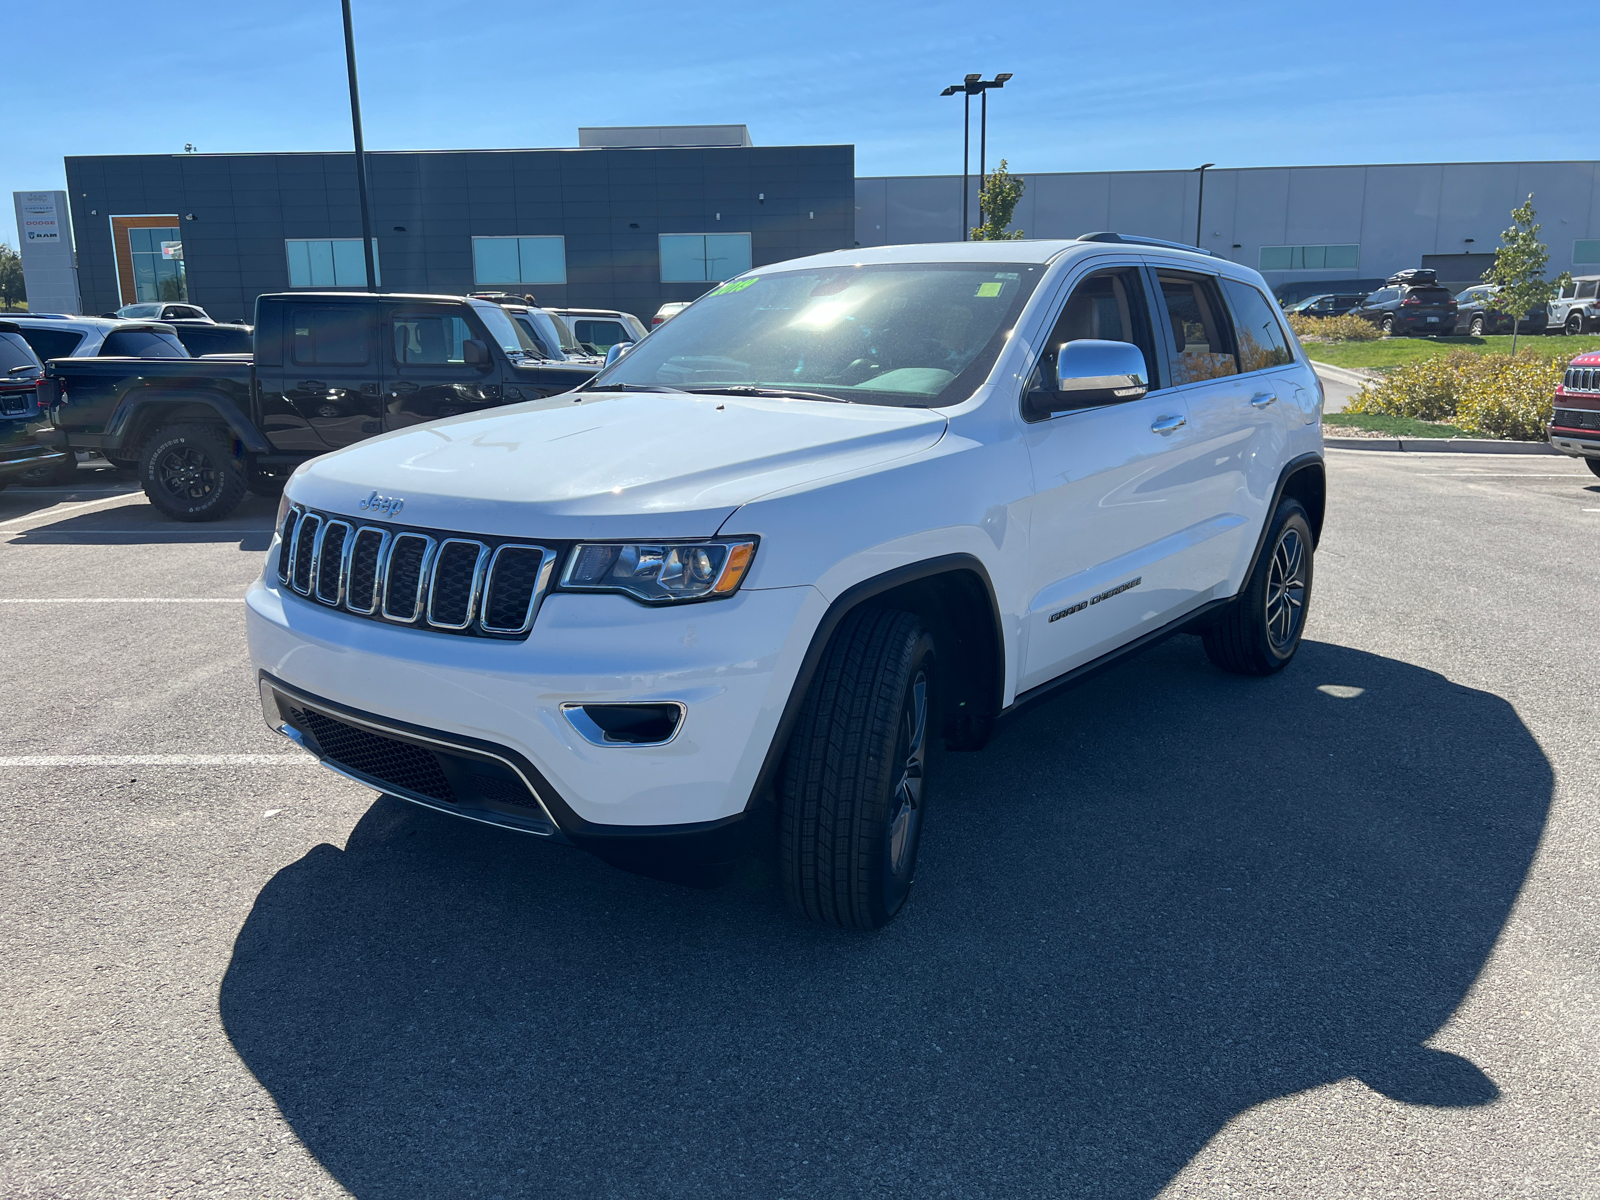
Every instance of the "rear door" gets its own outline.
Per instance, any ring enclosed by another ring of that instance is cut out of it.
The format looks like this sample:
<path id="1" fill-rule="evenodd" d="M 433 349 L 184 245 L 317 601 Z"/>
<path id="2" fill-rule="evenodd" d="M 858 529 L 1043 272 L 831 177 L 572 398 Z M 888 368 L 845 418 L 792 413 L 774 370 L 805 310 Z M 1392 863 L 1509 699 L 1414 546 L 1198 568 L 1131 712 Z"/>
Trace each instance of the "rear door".
<path id="1" fill-rule="evenodd" d="M 343 447 L 382 432 L 382 373 L 378 336 L 378 304 L 374 301 L 336 302 L 309 300 L 284 303 L 283 355 L 279 388 L 284 404 L 299 417 L 325 447 Z"/>
<path id="2" fill-rule="evenodd" d="M 480 410 L 504 402 L 495 358 L 484 364 L 467 364 L 464 343 L 474 339 L 492 346 L 489 336 L 477 326 L 475 317 L 467 307 L 411 301 L 385 302 L 384 341 L 386 379 L 384 427 L 398 429 L 439 418 Z"/>

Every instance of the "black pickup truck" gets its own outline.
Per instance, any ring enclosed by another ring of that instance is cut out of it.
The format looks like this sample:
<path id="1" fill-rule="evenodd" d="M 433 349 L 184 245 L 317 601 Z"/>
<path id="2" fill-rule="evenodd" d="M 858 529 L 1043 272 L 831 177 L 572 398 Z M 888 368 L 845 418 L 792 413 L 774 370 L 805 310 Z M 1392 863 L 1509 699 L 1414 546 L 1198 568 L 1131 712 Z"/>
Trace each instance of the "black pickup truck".
<path id="1" fill-rule="evenodd" d="M 232 512 L 247 491 L 274 495 L 299 462 L 372 436 L 433 419 L 566 392 L 591 378 L 598 368 L 546 361 L 526 333 L 494 302 L 447 296 L 298 292 L 260 296 L 255 309 L 254 355 L 197 359 L 65 358 L 48 361 L 39 399 L 50 415 L 50 427 L 34 434 L 46 446 L 98 451 L 119 467 L 135 470 L 152 505 L 179 521 L 214 521 Z"/>

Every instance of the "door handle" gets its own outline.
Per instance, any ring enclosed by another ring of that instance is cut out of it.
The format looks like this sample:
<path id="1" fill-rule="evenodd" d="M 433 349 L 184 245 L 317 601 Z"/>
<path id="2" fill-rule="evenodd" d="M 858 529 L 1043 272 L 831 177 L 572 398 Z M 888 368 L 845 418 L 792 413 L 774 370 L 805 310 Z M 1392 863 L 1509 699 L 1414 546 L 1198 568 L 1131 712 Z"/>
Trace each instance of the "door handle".
<path id="1" fill-rule="evenodd" d="M 419 385 L 411 382 L 397 382 L 393 387 L 391 394 L 396 396 L 413 394 L 419 389 Z"/>
<path id="2" fill-rule="evenodd" d="M 311 380 L 304 380 L 298 382 L 295 387 L 299 390 L 308 391 L 320 391 L 325 390 L 325 383 L 321 381 Z"/>
<path id="3" fill-rule="evenodd" d="M 1172 432 L 1186 424 L 1186 417 L 1179 415 L 1159 418 L 1151 427 L 1151 431 L 1156 433 L 1165 434 Z"/>
<path id="4" fill-rule="evenodd" d="M 1259 409 L 1264 408 L 1276 401 L 1277 397 L 1276 393 L 1267 393 L 1263 392 L 1253 396 L 1250 402 L 1253 406 Z"/>

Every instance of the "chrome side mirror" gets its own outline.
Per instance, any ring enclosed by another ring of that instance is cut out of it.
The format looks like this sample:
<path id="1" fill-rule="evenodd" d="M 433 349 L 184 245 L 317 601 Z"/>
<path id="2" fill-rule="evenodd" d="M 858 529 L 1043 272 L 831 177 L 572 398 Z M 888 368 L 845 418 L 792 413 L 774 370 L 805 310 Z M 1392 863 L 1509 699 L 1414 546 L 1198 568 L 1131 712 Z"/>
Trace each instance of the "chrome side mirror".
<path id="1" fill-rule="evenodd" d="M 605 366 L 609 367 L 631 349 L 634 343 L 630 342 L 621 342 L 612 345 L 608 350 L 605 357 Z"/>
<path id="2" fill-rule="evenodd" d="M 1140 348 L 1128 342 L 1084 339 L 1063 343 L 1058 350 L 1053 391 L 1035 391 L 1027 397 L 1032 416 L 1041 417 L 1057 412 L 1113 404 L 1143 397 L 1149 389 L 1146 361 Z"/>

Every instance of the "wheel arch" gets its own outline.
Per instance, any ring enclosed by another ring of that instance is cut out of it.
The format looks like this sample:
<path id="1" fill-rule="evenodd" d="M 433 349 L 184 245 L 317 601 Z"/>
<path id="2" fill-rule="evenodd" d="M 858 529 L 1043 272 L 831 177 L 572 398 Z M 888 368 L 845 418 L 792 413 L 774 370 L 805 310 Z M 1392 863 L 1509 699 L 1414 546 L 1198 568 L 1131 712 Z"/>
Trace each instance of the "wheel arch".
<path id="1" fill-rule="evenodd" d="M 1286 497 L 1297 499 L 1306 510 L 1311 525 L 1314 549 L 1319 543 L 1326 511 L 1326 485 L 1324 461 L 1321 455 L 1308 452 L 1289 461 L 1282 470 L 1260 531 L 1254 552 L 1243 578 L 1247 582 L 1254 573 L 1279 504 Z"/>
<path id="2" fill-rule="evenodd" d="M 747 810 L 768 804 L 789 737 L 823 655 L 846 614 L 871 603 L 913 612 L 933 634 L 942 663 L 941 678 L 945 686 L 943 735 L 960 748 L 977 749 L 986 741 L 1002 703 L 1005 680 L 1004 638 L 998 601 L 989 572 L 980 559 L 969 553 L 954 553 L 908 564 L 855 583 L 832 601 L 814 630 L 746 806 Z"/>
<path id="3" fill-rule="evenodd" d="M 107 426 L 107 434 L 115 440 L 118 449 L 132 449 L 138 446 L 154 431 L 164 425 L 187 422 L 216 423 L 227 428 L 237 443 L 236 452 L 269 453 L 271 448 L 260 433 L 232 399 L 218 392 L 189 390 L 173 391 L 156 390 L 126 398 L 113 415 Z"/>

